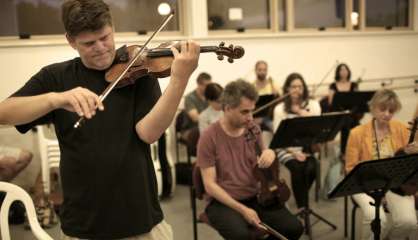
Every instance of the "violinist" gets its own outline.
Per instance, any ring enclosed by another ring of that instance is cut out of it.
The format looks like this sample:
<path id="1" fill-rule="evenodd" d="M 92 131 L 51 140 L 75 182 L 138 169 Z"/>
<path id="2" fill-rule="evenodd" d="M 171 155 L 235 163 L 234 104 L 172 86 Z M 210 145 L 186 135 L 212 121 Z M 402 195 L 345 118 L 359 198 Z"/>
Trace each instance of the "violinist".
<path id="1" fill-rule="evenodd" d="M 311 146 L 298 146 L 285 149 L 278 149 L 279 160 L 288 168 L 291 174 L 291 183 L 297 206 L 302 211 L 307 205 L 309 189 L 315 179 L 316 173 L 316 159 L 311 154 Z M 305 82 L 302 76 L 298 73 L 291 73 L 287 78 L 283 86 L 283 94 L 290 93 L 289 97 L 285 98 L 284 102 L 276 106 L 274 110 L 273 121 L 274 129 L 277 129 L 283 119 L 308 116 L 321 115 L 321 109 L 318 102 L 309 98 L 309 93 Z"/>
<path id="2" fill-rule="evenodd" d="M 409 133 L 406 126 L 402 123 L 396 120 L 392 119 L 395 113 L 401 109 L 401 104 L 397 95 L 392 90 L 384 89 L 376 92 L 372 99 L 370 100 L 369 105 L 373 120 L 362 125 L 358 126 L 351 130 L 347 143 L 346 156 L 346 172 L 350 172 L 358 163 L 368 160 L 377 160 L 392 157 L 399 151 L 403 151 L 407 154 L 418 153 L 418 144 L 416 141 L 408 144 Z M 388 236 L 392 239 L 405 239 L 417 226 L 417 218 L 415 208 L 414 197 L 392 189 L 386 193 L 385 200 L 390 216 L 384 212 L 383 207 L 380 210 L 380 215 L 382 231 L 382 239 Z M 375 207 L 369 204 L 375 201 L 365 193 L 359 193 L 352 196 L 354 201 L 358 204 L 362 211 L 363 215 L 363 224 L 362 239 L 370 239 L 371 235 L 370 226 L 371 221 L 375 218 Z"/>
<path id="3" fill-rule="evenodd" d="M 201 170 L 204 186 L 210 200 L 206 210 L 207 215 L 212 226 L 226 239 L 237 240 L 250 239 L 251 228 L 264 228 L 259 224 L 263 221 L 290 239 L 299 239 L 303 231 L 302 225 L 292 213 L 283 205 L 278 204 L 270 207 L 262 207 L 257 201 L 257 193 L 258 183 L 253 172 L 254 167 L 268 168 L 276 158 L 273 150 L 264 147 L 260 135 L 253 140 L 248 140 L 247 135 L 249 130 L 248 126 L 253 120 L 252 115 L 258 95 L 253 85 L 243 80 L 237 80 L 228 84 L 225 88 L 221 100 L 224 113 L 220 120 L 212 124 L 201 134 L 197 149 L 197 163 Z M 261 154 L 257 159 L 255 140 L 261 147 Z M 268 239 L 274 239 L 271 235 Z"/>
<path id="4" fill-rule="evenodd" d="M 328 101 L 330 107 L 334 98 L 335 93 L 340 92 L 351 92 L 358 91 L 358 83 L 350 81 L 351 79 L 351 71 L 347 64 L 342 63 L 337 66 L 335 73 L 335 82 L 329 86 L 329 90 Z M 343 157 L 345 153 L 346 144 L 350 129 L 358 125 L 360 120 L 363 116 L 363 114 L 356 113 L 352 113 L 352 115 L 345 125 L 341 131 L 340 148 L 341 156 Z M 329 109 L 337 111 L 340 109 L 332 109 L 332 107 Z"/>
<path id="5" fill-rule="evenodd" d="M 163 95 L 155 78 L 148 75 L 136 80 L 133 84 L 114 90 L 103 103 L 98 96 L 108 85 L 105 79 L 105 71 L 111 67 L 116 55 L 112 19 L 108 5 L 101 0 L 68 0 L 62 4 L 62 18 L 69 45 L 78 52 L 79 57 L 44 67 L 37 73 L 20 89 L 7 99 L 0 103 L 0 124 L 15 125 L 20 132 L 25 133 L 37 124 L 54 123 L 61 152 L 60 170 L 64 200 L 60 214 L 63 239 L 151 239 L 165 240 L 173 238 L 171 228 L 165 221 L 158 199 L 155 172 L 148 145 L 157 140 L 171 123 L 190 76 L 197 66 L 200 50 L 198 44 L 192 41 L 182 42 L 180 52 L 172 47 L 174 58 L 171 67 L 171 79 Z M 81 117 L 88 119 L 82 127 L 74 129 L 74 123 Z"/>

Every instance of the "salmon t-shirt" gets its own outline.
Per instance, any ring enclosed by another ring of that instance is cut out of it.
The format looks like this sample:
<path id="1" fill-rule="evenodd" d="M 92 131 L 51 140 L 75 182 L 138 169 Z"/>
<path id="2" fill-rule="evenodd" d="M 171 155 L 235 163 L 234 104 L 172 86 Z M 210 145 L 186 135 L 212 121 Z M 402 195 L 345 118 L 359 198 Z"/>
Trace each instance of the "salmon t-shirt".
<path id="1" fill-rule="evenodd" d="M 255 146 L 255 140 L 262 146 L 260 135 L 253 137 L 248 137 L 248 130 L 245 131 L 244 134 L 238 137 L 232 137 L 226 134 L 222 128 L 219 121 L 217 121 L 209 126 L 201 135 L 198 143 L 197 158 L 197 164 L 202 169 L 214 166 L 216 170 L 217 182 L 231 197 L 237 200 L 247 199 L 256 195 L 258 183 L 253 174 L 253 170 L 256 165 L 257 161 Z"/>

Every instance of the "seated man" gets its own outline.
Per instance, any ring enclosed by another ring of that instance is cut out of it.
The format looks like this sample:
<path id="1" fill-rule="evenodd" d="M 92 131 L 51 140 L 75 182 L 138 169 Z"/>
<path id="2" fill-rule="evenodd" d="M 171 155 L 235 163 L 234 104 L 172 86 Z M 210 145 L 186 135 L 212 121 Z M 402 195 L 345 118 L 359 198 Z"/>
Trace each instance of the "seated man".
<path id="1" fill-rule="evenodd" d="M 198 122 L 199 114 L 208 107 L 208 103 L 205 98 L 204 93 L 207 85 L 212 82 L 211 77 L 208 73 L 203 72 L 199 74 L 196 80 L 197 84 L 197 88 L 193 91 L 186 95 L 185 100 L 185 110 L 188 117 L 187 126 L 184 126 L 184 130 L 185 129 L 193 128 L 198 126 Z"/>
<path id="2" fill-rule="evenodd" d="M 205 189 L 211 199 L 206 210 L 211 225 L 226 239 L 235 240 L 250 239 L 251 228 L 264 228 L 259 224 L 262 221 L 274 228 L 289 239 L 298 239 L 303 231 L 303 227 L 297 219 L 284 205 L 278 204 L 266 208 L 259 205 L 256 196 L 258 189 L 258 183 L 252 171 L 257 165 L 262 168 L 268 168 L 276 158 L 274 151 L 265 148 L 258 133 L 255 140 L 248 140 L 248 127 L 253 121 L 252 115 L 258 95 L 253 85 L 240 79 L 227 85 L 221 98 L 224 115 L 220 120 L 210 125 L 202 134 L 198 144 L 197 163 L 201 170 Z M 257 158 L 256 144 L 261 147 L 261 155 Z"/>
<path id="3" fill-rule="evenodd" d="M 31 152 L 17 148 L 14 148 L 6 146 L 0 146 L 0 181 L 8 182 L 14 179 L 30 162 L 33 156 Z"/>

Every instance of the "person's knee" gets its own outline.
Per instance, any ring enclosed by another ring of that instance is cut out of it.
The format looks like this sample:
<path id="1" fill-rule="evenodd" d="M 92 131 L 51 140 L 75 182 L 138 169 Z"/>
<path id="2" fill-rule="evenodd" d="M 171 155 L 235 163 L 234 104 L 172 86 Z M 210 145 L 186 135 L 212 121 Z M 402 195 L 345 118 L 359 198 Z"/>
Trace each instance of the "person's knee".
<path id="1" fill-rule="evenodd" d="M 32 160 L 33 156 L 33 155 L 30 151 L 24 150 L 22 150 L 21 155 L 20 153 L 19 159 L 26 163 L 28 163 Z"/>
<path id="2" fill-rule="evenodd" d="M 19 156 L 18 163 L 20 169 L 22 169 L 26 167 L 31 161 L 33 157 L 33 155 L 30 151 L 24 150 L 22 150 Z"/>
<path id="3" fill-rule="evenodd" d="M 370 224 L 375 218 L 375 208 L 370 205 L 364 208 L 362 207 L 360 207 L 362 214 L 363 223 L 366 224 Z M 381 225 L 384 226 L 387 224 L 386 214 L 381 210 L 380 213 L 380 217 Z"/>
<path id="4" fill-rule="evenodd" d="M 393 226 L 394 228 L 398 228 L 403 229 L 407 231 L 411 230 L 415 230 L 417 227 L 417 221 L 416 214 L 409 214 L 411 215 L 406 215 L 402 216 L 402 218 L 395 220 L 394 219 Z"/>
<path id="5" fill-rule="evenodd" d="M 226 239 L 231 240 L 236 240 L 251 239 L 251 232 L 249 228 L 248 227 L 244 228 L 232 228 L 228 230 L 219 233 Z"/>
<path id="6" fill-rule="evenodd" d="M 296 220 L 295 223 L 288 225 L 286 231 L 286 236 L 290 239 L 299 239 L 303 233 L 304 229 L 302 225 L 299 221 Z"/>

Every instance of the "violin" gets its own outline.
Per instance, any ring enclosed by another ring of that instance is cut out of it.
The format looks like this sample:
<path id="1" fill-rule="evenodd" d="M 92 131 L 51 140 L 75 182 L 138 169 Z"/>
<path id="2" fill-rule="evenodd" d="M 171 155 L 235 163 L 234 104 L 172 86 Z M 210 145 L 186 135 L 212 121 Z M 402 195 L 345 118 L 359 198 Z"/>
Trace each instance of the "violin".
<path id="1" fill-rule="evenodd" d="M 171 69 L 171 65 L 174 59 L 171 47 L 173 47 L 180 51 L 180 41 L 165 42 L 155 48 L 149 49 L 145 48 L 144 52 L 141 57 L 136 60 L 130 67 L 126 73 L 118 83 L 115 88 L 120 88 L 129 85 L 134 84 L 136 79 L 140 78 L 145 75 L 151 75 L 157 78 L 164 78 L 170 76 Z M 138 52 L 142 46 L 138 45 L 125 46 L 125 45 L 117 50 L 115 62 L 106 72 L 105 79 L 110 83 L 115 82 L 119 76 L 126 68 L 130 62 Z M 214 52 L 217 56 L 218 60 L 222 61 L 226 55 L 228 58 L 228 62 L 233 63 L 235 59 L 241 58 L 245 52 L 241 46 L 233 46 L 232 44 L 226 47 L 224 42 L 220 42 L 219 46 L 201 46 L 200 51 L 202 53 Z"/>
<path id="2" fill-rule="evenodd" d="M 280 167 L 279 163 L 276 158 L 271 165 L 267 168 L 260 168 L 256 165 L 253 170 L 254 177 L 259 181 L 260 185 L 259 191 L 257 195 L 257 199 L 258 203 L 262 206 L 267 207 L 279 204 L 283 205 L 290 197 L 290 190 L 286 183 L 284 179 L 280 179 Z M 257 156 L 261 156 L 261 148 L 257 141 L 257 136 L 261 134 L 260 130 L 254 123 L 248 128 L 247 140 L 254 141 Z"/>
<path id="3" fill-rule="evenodd" d="M 105 79 L 110 83 L 99 97 L 100 102 L 105 100 L 105 99 L 112 90 L 117 87 L 119 88 L 133 84 L 135 80 L 145 75 L 150 74 L 159 77 L 166 77 L 170 75 L 171 71 L 171 64 L 173 60 L 173 55 L 171 49 L 168 47 L 173 46 L 179 50 L 179 43 L 163 44 L 159 47 L 154 49 L 148 49 L 147 46 L 154 37 L 157 34 L 164 28 L 174 15 L 172 11 L 165 19 L 155 32 L 152 34 L 142 46 L 135 45 L 118 49 L 116 61 L 106 72 Z M 232 63 L 233 59 L 240 58 L 244 55 L 244 50 L 242 47 L 230 45 L 229 47 L 225 47 L 223 42 L 217 47 L 202 47 L 200 52 L 215 52 L 218 56 L 219 61 L 223 59 L 224 55 L 228 56 L 228 61 Z M 74 124 L 74 128 L 79 128 L 85 119 L 84 117 L 80 117 L 78 121 Z"/>

